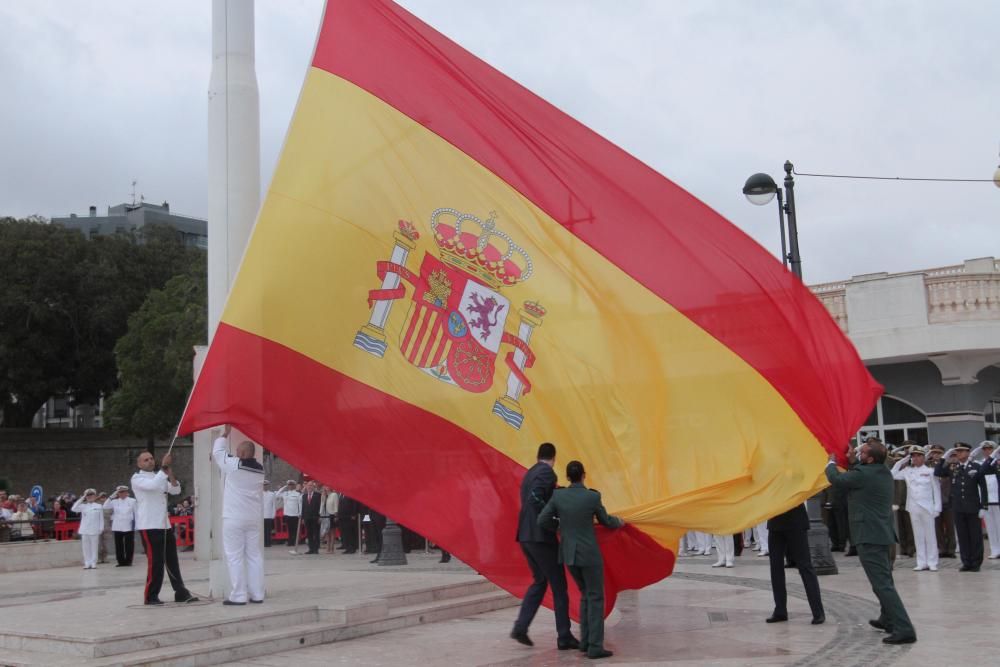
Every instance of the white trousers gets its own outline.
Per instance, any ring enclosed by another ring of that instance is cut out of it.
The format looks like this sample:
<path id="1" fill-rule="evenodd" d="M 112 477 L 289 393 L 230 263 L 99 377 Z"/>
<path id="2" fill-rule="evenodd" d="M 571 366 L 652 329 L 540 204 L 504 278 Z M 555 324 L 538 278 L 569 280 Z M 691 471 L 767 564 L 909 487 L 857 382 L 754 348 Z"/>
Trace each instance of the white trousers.
<path id="1" fill-rule="evenodd" d="M 990 557 L 995 558 L 1000 557 L 1000 506 L 993 504 L 988 506 L 988 511 L 985 520 L 990 550 Z"/>
<path id="2" fill-rule="evenodd" d="M 918 506 L 908 512 L 914 536 L 914 541 L 916 549 L 916 566 L 920 568 L 930 567 L 937 568 L 939 559 L 939 555 L 936 537 L 934 516 L 922 507 Z"/>
<path id="3" fill-rule="evenodd" d="M 102 535 L 96 534 L 94 535 L 80 535 L 81 543 L 83 554 L 84 567 L 97 567 L 99 541 Z"/>
<path id="4" fill-rule="evenodd" d="M 248 599 L 257 600 L 264 600 L 264 581 L 263 560 L 260 548 L 260 542 L 262 526 L 260 519 L 243 520 L 223 518 L 223 544 L 228 566 L 231 589 L 228 600 L 238 603 L 245 603 Z"/>
<path id="5" fill-rule="evenodd" d="M 762 556 L 768 554 L 768 534 L 767 521 L 765 520 L 754 527 L 757 537 L 757 541 L 760 546 L 760 552 Z"/>
<path id="6" fill-rule="evenodd" d="M 711 534 L 700 532 L 696 532 L 698 543 L 701 548 L 701 552 L 707 555 L 711 550 L 713 542 L 713 539 Z"/>
<path id="7" fill-rule="evenodd" d="M 714 535 L 714 540 L 718 555 L 717 564 L 723 564 L 727 566 L 733 566 L 735 555 L 735 544 L 733 535 Z"/>

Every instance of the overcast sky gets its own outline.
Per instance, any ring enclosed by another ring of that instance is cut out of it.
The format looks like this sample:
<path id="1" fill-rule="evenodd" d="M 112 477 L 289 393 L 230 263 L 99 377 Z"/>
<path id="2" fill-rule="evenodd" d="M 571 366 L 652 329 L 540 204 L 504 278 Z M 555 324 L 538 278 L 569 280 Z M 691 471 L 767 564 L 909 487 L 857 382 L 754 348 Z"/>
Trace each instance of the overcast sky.
<path id="1" fill-rule="evenodd" d="M 997 167 L 1000 147 L 1000 60 L 996 55 L 1000 4 L 992 0 L 937 2 L 888 1 L 594 0 L 404 0 L 401 4 L 445 34 L 689 190 L 778 255 L 777 204 L 754 208 L 740 193 L 749 174 L 765 170 L 779 181 L 786 158 L 801 172 L 990 179 Z M 131 200 L 131 180 L 148 201 L 169 200 L 174 211 L 206 216 L 206 105 L 211 49 L 210 0 L 77 0 L 73 2 L 4 0 L 0 12 L 0 215 L 67 215 Z M 963 259 L 1000 254 L 1000 190 L 989 183 L 910 183 L 808 178 L 797 178 L 796 193 L 805 278 L 813 283 L 880 271 L 904 271 L 960 263 Z M 268 183 L 310 58 L 323 0 L 257 0 L 257 69 L 261 101 L 262 184 Z"/>

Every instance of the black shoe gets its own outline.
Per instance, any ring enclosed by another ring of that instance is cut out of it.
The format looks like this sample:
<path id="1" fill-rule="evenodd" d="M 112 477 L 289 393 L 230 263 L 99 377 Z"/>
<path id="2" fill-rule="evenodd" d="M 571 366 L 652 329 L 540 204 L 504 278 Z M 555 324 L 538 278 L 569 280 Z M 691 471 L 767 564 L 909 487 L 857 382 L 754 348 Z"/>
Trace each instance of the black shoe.
<path id="1" fill-rule="evenodd" d="M 186 596 L 183 595 L 179 596 L 175 596 L 175 601 L 179 603 L 187 603 L 198 602 L 199 598 L 187 592 Z"/>
<path id="2" fill-rule="evenodd" d="M 380 560 L 379 559 L 377 556 L 376 558 L 371 560 L 370 563 L 376 563 Z"/>
<path id="3" fill-rule="evenodd" d="M 786 622 L 788 619 L 787 615 L 772 614 L 771 616 L 765 619 L 765 622 L 768 623 Z"/>
<path id="4" fill-rule="evenodd" d="M 917 639 L 915 635 L 901 636 L 891 635 L 882 639 L 883 643 L 895 645 L 915 643 Z"/>
<path id="5" fill-rule="evenodd" d="M 959 569 L 959 572 L 965 572 L 972 571 L 971 567 L 966 565 L 962 565 Z"/>
<path id="6" fill-rule="evenodd" d="M 512 630 L 510 636 L 511 638 L 524 645 L 529 646 L 534 646 L 533 641 L 529 637 L 526 632 L 516 631 L 518 630 Z"/>
<path id="7" fill-rule="evenodd" d="M 825 623 L 825 614 L 820 614 L 822 615 L 814 616 L 811 622 L 812 625 L 819 625 Z"/>
<path id="8" fill-rule="evenodd" d="M 566 650 L 579 649 L 581 645 L 579 641 L 574 637 L 570 636 L 564 640 L 563 639 L 557 640 L 557 646 L 558 650 Z"/>
<path id="9" fill-rule="evenodd" d="M 879 619 L 872 619 L 868 621 L 871 627 L 887 632 L 890 632 L 890 628 L 882 621 Z"/>
<path id="10" fill-rule="evenodd" d="M 588 649 L 588 645 L 584 644 L 581 643 L 581 644 L 578 648 L 579 651 L 583 653 L 587 653 Z"/>
<path id="11" fill-rule="evenodd" d="M 940 558 L 956 558 L 956 554 L 954 553 L 946 553 L 942 554 L 938 554 Z"/>
<path id="12" fill-rule="evenodd" d="M 858 556 L 858 552 L 857 552 L 856 548 L 850 548 L 845 554 L 845 556 Z"/>
<path id="13" fill-rule="evenodd" d="M 590 659 L 598 659 L 605 658 L 613 656 L 613 652 L 605 649 L 600 649 L 596 651 L 588 651 L 586 655 Z"/>
<path id="14" fill-rule="evenodd" d="M 228 599 L 227 599 L 223 601 L 223 605 L 228 606 L 244 606 L 247 604 L 244 602 L 235 602 Z"/>
<path id="15" fill-rule="evenodd" d="M 355 553 L 358 551 L 355 549 L 347 549 L 349 550 L 345 550 L 344 554 L 346 555 L 350 555 Z"/>
<path id="16" fill-rule="evenodd" d="M 145 601 L 144 605 L 157 606 L 164 605 L 164 602 L 159 599 L 156 598 Z"/>
<path id="17" fill-rule="evenodd" d="M 451 559 L 450 554 L 447 558 L 443 557 L 437 562 L 441 563 L 446 563 L 450 562 Z"/>
<path id="18" fill-rule="evenodd" d="M 118 563 L 114 566 L 117 567 L 122 567 L 126 564 L 120 563 Z"/>

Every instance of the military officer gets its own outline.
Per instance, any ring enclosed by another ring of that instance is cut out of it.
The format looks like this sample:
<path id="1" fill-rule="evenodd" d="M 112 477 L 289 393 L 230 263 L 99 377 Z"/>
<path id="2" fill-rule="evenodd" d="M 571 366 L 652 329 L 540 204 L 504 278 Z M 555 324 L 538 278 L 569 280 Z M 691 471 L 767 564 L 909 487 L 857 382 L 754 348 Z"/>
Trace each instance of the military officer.
<path id="1" fill-rule="evenodd" d="M 588 658 L 595 659 L 610 657 L 613 653 L 603 648 L 604 622 L 604 603 L 603 560 L 594 529 L 594 518 L 603 526 L 614 529 L 622 528 L 624 521 L 607 513 L 601 501 L 601 493 L 584 487 L 585 473 L 583 463 L 572 460 L 565 468 L 570 487 L 555 490 L 537 518 L 538 527 L 548 530 L 558 530 L 560 538 L 559 561 L 566 565 L 580 592 L 580 651 L 586 651 Z"/>
<path id="2" fill-rule="evenodd" d="M 935 520 L 935 532 L 940 558 L 956 558 L 956 533 L 954 523 L 954 516 L 951 506 L 950 496 L 951 482 L 951 477 L 938 477 L 942 502 L 942 512 Z M 927 467 L 935 468 L 942 459 L 945 449 L 942 445 L 932 444 L 927 447 Z"/>
<path id="3" fill-rule="evenodd" d="M 880 603 L 881 611 L 879 618 L 869 621 L 872 626 L 890 633 L 882 642 L 888 644 L 905 644 L 916 642 L 916 633 L 894 585 L 888 548 L 896 539 L 892 518 L 893 477 L 886 465 L 886 448 L 878 438 L 869 438 L 857 453 L 852 449 L 847 450 L 851 468 L 846 472 L 838 472 L 836 465 L 836 456 L 831 455 L 826 468 L 827 479 L 833 484 L 849 492 L 849 517 L 852 537 L 855 541 L 860 561 L 874 592 Z"/>
<path id="4" fill-rule="evenodd" d="M 982 452 L 985 457 L 983 463 L 988 495 L 988 509 L 986 519 L 987 534 L 990 547 L 990 554 L 988 558 L 993 559 L 1000 558 L 1000 503 L 1000 493 L 998 493 L 998 472 L 997 459 L 1000 455 L 995 442 L 987 440 L 982 442 L 977 449 Z"/>
<path id="5" fill-rule="evenodd" d="M 914 533 L 908 507 L 908 487 L 905 480 L 894 478 L 894 505 L 897 523 L 899 551 L 907 557 L 913 557 L 916 551 Z M 917 446 L 916 442 L 908 440 L 895 449 L 892 464 L 894 465 L 908 457 L 913 447 Z"/>
<path id="6" fill-rule="evenodd" d="M 962 560 L 961 572 L 979 572 L 983 558 L 983 537 L 981 520 L 987 516 L 988 494 L 983 465 L 970 460 L 971 446 L 962 442 L 958 442 L 946 452 L 934 471 L 935 476 L 951 479 L 951 501 L 958 537 L 960 555 Z M 948 466 L 952 459 L 957 463 L 954 467 Z"/>
<path id="7" fill-rule="evenodd" d="M 894 480 L 906 484 L 906 508 L 913 530 L 916 553 L 916 565 L 913 569 L 917 571 L 927 570 L 938 571 L 938 550 L 933 520 L 941 513 L 941 498 L 939 484 L 932 469 L 924 465 L 925 459 L 925 450 L 916 444 L 910 448 L 908 455 L 897 462 L 891 470 Z"/>
<path id="8" fill-rule="evenodd" d="M 245 605 L 248 600 L 252 603 L 262 603 L 264 598 L 264 578 L 263 559 L 260 547 L 262 526 L 264 473 L 263 466 L 255 458 L 255 448 L 252 442 L 244 440 L 237 445 L 237 457 L 228 454 L 228 443 L 231 427 L 226 425 L 222 436 L 214 440 L 212 457 L 224 476 L 223 506 L 222 510 L 223 544 L 232 588 L 228 597 L 223 601 L 223 605 Z"/>

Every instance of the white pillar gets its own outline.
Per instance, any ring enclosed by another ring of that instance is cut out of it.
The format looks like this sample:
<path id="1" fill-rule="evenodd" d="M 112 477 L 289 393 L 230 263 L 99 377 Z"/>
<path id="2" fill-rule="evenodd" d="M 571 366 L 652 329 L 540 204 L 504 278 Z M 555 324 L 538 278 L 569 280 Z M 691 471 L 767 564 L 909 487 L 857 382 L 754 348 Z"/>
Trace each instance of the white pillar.
<path id="1" fill-rule="evenodd" d="M 213 337 L 258 212 L 260 200 L 259 151 L 259 99 L 255 69 L 253 0 L 213 0 L 212 65 L 208 99 L 208 313 L 209 341 Z M 210 592 L 211 597 L 224 597 L 229 588 L 221 537 L 221 477 L 210 461 L 211 432 L 195 433 L 194 454 L 195 491 L 198 501 L 195 517 L 195 558 L 209 560 Z M 196 372 L 203 360 L 202 354 L 196 357 Z"/>

